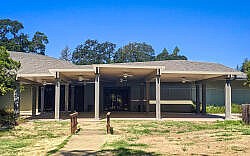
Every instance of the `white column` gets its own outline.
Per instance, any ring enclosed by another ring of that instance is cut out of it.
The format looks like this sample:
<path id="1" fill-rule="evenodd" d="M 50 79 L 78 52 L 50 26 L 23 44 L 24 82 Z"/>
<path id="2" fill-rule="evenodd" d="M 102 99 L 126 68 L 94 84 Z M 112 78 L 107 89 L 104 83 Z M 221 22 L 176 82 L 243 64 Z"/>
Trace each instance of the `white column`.
<path id="1" fill-rule="evenodd" d="M 41 113 L 45 112 L 44 111 L 44 104 L 45 90 L 45 86 L 41 86 Z"/>
<path id="2" fill-rule="evenodd" d="M 146 81 L 146 101 L 147 99 L 146 106 L 146 112 L 149 112 L 150 110 L 149 99 L 150 101 L 150 81 Z"/>
<path id="3" fill-rule="evenodd" d="M 38 115 L 38 110 L 39 96 L 39 86 L 36 86 L 36 115 Z"/>
<path id="4" fill-rule="evenodd" d="M 70 98 L 71 102 L 71 112 L 75 111 L 74 110 L 74 98 L 75 86 L 71 85 L 71 100 Z"/>
<path id="5" fill-rule="evenodd" d="M 95 119 L 98 120 L 99 120 L 100 115 L 99 117 L 99 110 L 100 112 L 99 107 L 99 102 L 100 96 L 99 89 L 100 91 L 99 86 L 100 85 L 99 82 L 100 84 L 99 80 L 100 74 L 99 73 L 99 69 L 97 66 L 96 70 L 95 83 Z"/>
<path id="6" fill-rule="evenodd" d="M 225 85 L 225 119 L 230 119 L 232 117 L 231 114 L 231 84 L 229 79 L 227 79 Z"/>
<path id="7" fill-rule="evenodd" d="M 58 79 L 56 79 L 55 88 L 55 119 L 59 119 L 60 107 L 60 80 Z"/>
<path id="8" fill-rule="evenodd" d="M 65 84 L 65 112 L 68 112 L 69 98 L 69 84 Z"/>
<path id="9" fill-rule="evenodd" d="M 156 119 L 159 120 L 161 119 L 161 112 L 160 97 L 160 69 L 157 70 L 156 81 Z"/>

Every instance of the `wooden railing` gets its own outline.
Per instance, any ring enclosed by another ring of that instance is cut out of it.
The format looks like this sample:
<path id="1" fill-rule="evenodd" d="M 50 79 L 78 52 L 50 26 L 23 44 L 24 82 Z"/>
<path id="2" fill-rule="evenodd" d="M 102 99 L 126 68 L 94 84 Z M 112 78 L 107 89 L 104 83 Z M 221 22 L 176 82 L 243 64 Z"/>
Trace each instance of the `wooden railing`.
<path id="1" fill-rule="evenodd" d="M 74 134 L 77 130 L 77 124 L 78 124 L 77 120 L 78 112 L 77 112 L 70 114 L 71 124 L 71 134 Z"/>
<path id="2" fill-rule="evenodd" d="M 107 134 L 111 133 L 110 119 L 110 117 L 111 113 L 109 112 L 106 114 L 107 122 L 106 126 L 107 130 Z"/>

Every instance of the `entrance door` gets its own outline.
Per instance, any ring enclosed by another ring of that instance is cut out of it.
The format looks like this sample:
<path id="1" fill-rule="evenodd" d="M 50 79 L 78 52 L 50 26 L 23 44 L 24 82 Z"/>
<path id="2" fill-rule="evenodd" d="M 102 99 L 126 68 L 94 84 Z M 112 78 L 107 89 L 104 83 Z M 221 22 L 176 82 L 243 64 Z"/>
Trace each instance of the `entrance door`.
<path id="1" fill-rule="evenodd" d="M 104 111 L 128 111 L 129 109 L 129 88 L 127 87 L 115 87 L 109 88 L 111 87 L 108 87 L 104 88 Z"/>

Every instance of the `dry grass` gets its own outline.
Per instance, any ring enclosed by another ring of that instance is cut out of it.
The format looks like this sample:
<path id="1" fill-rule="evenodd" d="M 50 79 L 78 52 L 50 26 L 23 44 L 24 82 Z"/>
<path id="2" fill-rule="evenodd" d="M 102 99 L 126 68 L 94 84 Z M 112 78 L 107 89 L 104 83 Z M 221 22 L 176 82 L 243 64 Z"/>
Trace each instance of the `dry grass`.
<path id="1" fill-rule="evenodd" d="M 29 122 L 23 123 L 13 129 L 4 131 L 0 131 L 0 155 L 6 156 L 13 155 L 26 155 L 24 156 L 33 155 L 46 155 L 47 152 L 54 149 L 59 145 L 70 135 L 69 126 L 69 122 L 63 121 L 58 122 L 54 121 L 31 121 Z"/>
<path id="2" fill-rule="evenodd" d="M 240 121 L 229 121 L 207 122 L 181 122 L 163 121 L 159 122 L 155 121 L 112 121 L 111 123 L 114 128 L 114 135 L 109 135 L 107 141 L 98 153 L 100 155 L 110 154 L 117 155 L 192 155 L 246 155 L 250 154 L 249 139 L 250 141 L 250 127 L 242 124 Z"/>

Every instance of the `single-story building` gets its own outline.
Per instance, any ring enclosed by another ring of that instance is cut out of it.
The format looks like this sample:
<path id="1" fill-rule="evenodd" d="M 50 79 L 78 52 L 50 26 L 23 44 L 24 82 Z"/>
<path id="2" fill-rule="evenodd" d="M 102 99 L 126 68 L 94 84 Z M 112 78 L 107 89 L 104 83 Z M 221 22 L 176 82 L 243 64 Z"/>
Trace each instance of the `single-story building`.
<path id="1" fill-rule="evenodd" d="M 83 65 L 75 65 L 70 62 L 32 53 L 10 52 L 11 58 L 22 63 L 17 75 L 17 81 L 22 85 L 20 96 L 14 98 L 20 98 L 20 106 L 21 114 L 35 114 L 50 111 L 54 112 L 55 118 L 59 119 L 60 111 L 94 112 L 96 120 L 100 118 L 100 112 L 111 111 L 124 112 L 155 112 L 157 120 L 161 118 L 161 112 L 175 111 L 180 112 L 188 112 L 190 108 L 185 106 L 194 103 L 197 113 L 206 113 L 206 104 L 226 105 L 225 119 L 231 118 L 231 103 L 250 103 L 250 89 L 244 86 L 242 79 L 246 78 L 245 74 L 218 63 L 198 62 L 183 60 L 174 60 L 124 63 Z M 7 105 L 13 106 L 13 94 L 9 94 L 5 96 L 0 96 L 0 108 Z"/>

